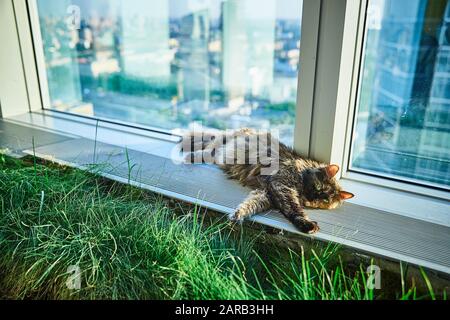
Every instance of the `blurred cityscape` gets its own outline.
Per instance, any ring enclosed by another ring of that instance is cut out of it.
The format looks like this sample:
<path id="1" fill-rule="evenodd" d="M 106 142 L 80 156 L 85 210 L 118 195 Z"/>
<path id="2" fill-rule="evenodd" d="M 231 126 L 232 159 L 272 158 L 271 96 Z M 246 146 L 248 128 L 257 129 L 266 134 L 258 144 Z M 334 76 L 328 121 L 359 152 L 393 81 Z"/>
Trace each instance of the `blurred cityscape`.
<path id="1" fill-rule="evenodd" d="M 292 144 L 295 112 L 299 58 L 302 0 L 197 0 L 193 1 L 167 0 L 150 1 L 144 0 L 91 0 L 38 0 L 40 22 L 52 108 L 69 112 L 130 122 L 163 129 L 186 128 L 196 122 L 218 129 L 230 129 L 244 126 L 269 129 L 278 128 L 283 142 Z"/>
<path id="2" fill-rule="evenodd" d="M 112 119 L 165 129 L 186 128 L 197 122 L 211 128 L 230 129 L 246 126 L 261 129 L 279 129 L 282 141 L 292 145 L 299 66 L 302 0 L 93 0 L 37 0 L 47 69 L 51 108 L 84 115 Z M 450 183 L 450 7 L 449 0 L 369 0 L 363 64 L 360 80 L 358 111 L 353 139 L 351 169 L 426 181 L 448 187 Z"/>
<path id="3" fill-rule="evenodd" d="M 357 169 L 364 169 L 380 173 L 411 178 L 443 185 L 450 187 L 450 2 L 446 0 L 370 0 L 369 6 L 365 53 L 356 130 L 354 139 L 352 168 Z"/>

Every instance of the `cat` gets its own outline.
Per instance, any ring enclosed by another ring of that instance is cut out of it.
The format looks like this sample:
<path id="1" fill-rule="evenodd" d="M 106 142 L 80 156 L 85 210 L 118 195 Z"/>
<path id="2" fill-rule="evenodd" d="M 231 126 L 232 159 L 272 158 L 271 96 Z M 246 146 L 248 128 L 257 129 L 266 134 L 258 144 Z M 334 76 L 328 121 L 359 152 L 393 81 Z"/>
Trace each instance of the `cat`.
<path id="1" fill-rule="evenodd" d="M 302 157 L 291 148 L 280 142 L 269 133 L 258 133 L 254 130 L 246 128 L 230 132 L 213 131 L 209 132 L 191 132 L 184 136 L 182 140 L 181 150 L 186 154 L 185 159 L 186 163 L 205 162 L 217 164 L 230 178 L 238 181 L 243 185 L 253 189 L 245 200 L 241 203 L 230 217 L 232 221 L 239 222 L 257 213 L 263 212 L 273 208 L 278 210 L 301 232 L 310 234 L 317 233 L 320 229 L 317 222 L 310 220 L 304 210 L 305 208 L 328 209 L 334 209 L 341 205 L 343 201 L 355 197 L 352 193 L 343 191 L 335 178 L 340 166 L 330 165 Z M 277 170 L 270 174 L 262 174 L 263 170 L 267 170 L 274 164 L 277 160 Z M 238 150 L 244 150 L 244 160 L 238 161 Z M 255 144 L 255 141 L 268 141 L 264 144 Z M 252 163 L 249 159 L 253 159 Z"/>

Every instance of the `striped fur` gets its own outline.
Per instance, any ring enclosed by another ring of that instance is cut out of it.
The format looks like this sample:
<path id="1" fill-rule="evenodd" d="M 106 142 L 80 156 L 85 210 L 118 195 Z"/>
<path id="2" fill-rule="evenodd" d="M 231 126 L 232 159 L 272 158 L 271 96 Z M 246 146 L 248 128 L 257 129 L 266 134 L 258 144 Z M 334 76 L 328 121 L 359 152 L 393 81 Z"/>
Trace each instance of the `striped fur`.
<path id="1" fill-rule="evenodd" d="M 291 148 L 279 142 L 268 133 L 259 133 L 251 129 L 245 128 L 231 132 L 207 132 L 189 133 L 184 137 L 182 147 L 187 162 L 215 162 L 232 179 L 239 181 L 242 185 L 252 188 L 253 190 L 230 218 L 235 221 L 240 221 L 257 213 L 266 211 L 272 208 L 278 209 L 296 228 L 305 233 L 316 233 L 320 228 L 315 221 L 310 221 L 303 208 L 333 209 L 341 205 L 342 201 L 350 198 L 354 195 L 341 190 L 335 176 L 339 168 L 334 165 L 329 165 L 302 157 Z M 262 175 L 262 170 L 275 162 L 278 161 L 278 171 L 272 175 Z M 265 146 L 258 145 L 257 140 L 266 139 L 270 142 Z M 278 148 L 271 147 L 278 143 Z M 251 163 L 249 159 L 256 160 Z"/>

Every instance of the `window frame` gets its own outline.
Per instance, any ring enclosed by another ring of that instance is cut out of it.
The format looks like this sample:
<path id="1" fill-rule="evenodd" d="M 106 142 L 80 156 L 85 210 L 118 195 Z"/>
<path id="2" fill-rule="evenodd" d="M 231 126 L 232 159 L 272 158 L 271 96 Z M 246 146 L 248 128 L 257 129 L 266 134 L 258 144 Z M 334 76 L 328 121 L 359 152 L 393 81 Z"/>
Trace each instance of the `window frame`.
<path id="1" fill-rule="evenodd" d="M 313 101 L 314 105 L 310 109 L 314 111 L 309 124 L 311 129 L 309 141 L 303 143 L 309 143 L 309 149 L 298 149 L 299 151 L 308 150 L 307 155 L 325 162 L 338 164 L 342 168 L 339 178 L 354 181 L 359 181 L 438 198 L 450 199 L 449 193 L 442 188 L 411 179 L 382 174 L 378 175 L 373 172 L 350 169 L 350 158 L 355 119 L 358 108 L 360 86 L 359 81 L 363 66 L 365 48 L 364 43 L 366 31 L 366 14 L 369 0 L 363 0 L 331 1 L 321 0 L 322 5 L 321 16 L 319 47 L 324 53 L 318 52 L 315 78 L 316 84 L 314 90 L 316 97 Z M 300 103 L 298 114 L 308 114 L 309 109 Z M 339 38 L 341 42 L 339 47 L 330 43 L 329 39 L 335 39 Z M 336 80 L 330 80 L 329 70 L 336 74 Z M 330 23 L 326 20 L 340 20 L 340 24 Z M 341 54 L 330 54 L 326 56 L 326 52 L 334 52 L 341 52 Z M 329 108 L 328 105 L 336 105 L 335 109 Z M 300 82 L 302 76 L 300 72 Z M 303 100 L 300 95 L 299 100 Z"/>
<path id="2" fill-rule="evenodd" d="M 334 163 L 340 166 L 339 178 L 343 187 L 359 195 L 350 201 L 357 204 L 411 217 L 427 221 L 450 225 L 450 193 L 440 189 L 409 183 L 403 179 L 393 178 L 386 175 L 384 177 L 351 171 L 349 165 L 354 123 L 357 109 L 360 71 L 363 66 L 365 30 L 367 8 L 370 0 L 341 0 L 334 1 L 320 0 L 321 4 L 318 46 L 319 50 L 317 60 L 314 91 L 315 96 L 313 100 L 309 148 L 306 154 L 310 157 L 329 163 Z M 329 73 L 330 69 L 336 78 L 332 81 Z M 340 39 L 339 45 L 333 44 L 334 39 Z M 341 54 L 325 54 L 337 51 Z M 327 105 L 336 106 L 331 108 Z"/>
<path id="3" fill-rule="evenodd" d="M 0 4 L 0 38 L 4 49 L 0 53 L 0 66 L 1 70 L 0 77 L 0 116 L 5 117 L 12 116 L 27 112 L 33 98 L 30 87 L 37 89 L 36 84 L 26 78 L 34 72 L 26 72 L 24 63 L 25 59 L 30 61 L 30 55 L 26 55 L 27 43 L 24 43 L 22 35 L 26 31 L 23 24 L 16 19 L 25 12 L 20 5 L 22 4 L 12 1 L 2 1 Z"/>
<path id="4" fill-rule="evenodd" d="M 303 0 L 303 8 L 300 59 L 301 69 L 298 76 L 298 93 L 294 134 L 294 148 L 304 155 L 324 162 L 338 164 L 341 168 L 339 175 L 343 185 L 355 193 L 372 190 L 374 194 L 373 198 L 363 197 L 350 200 L 360 205 L 373 207 L 421 219 L 450 225 L 450 211 L 447 202 L 450 198 L 450 193 L 445 191 L 392 179 L 359 173 L 349 170 L 349 159 L 351 148 L 354 119 L 356 114 L 360 73 L 363 59 L 366 12 L 369 0 Z M 17 90 L 5 93 L 14 99 L 0 99 L 14 102 L 0 105 L 4 117 L 12 116 L 27 112 L 37 112 L 50 113 L 43 107 L 50 102 L 46 78 L 44 58 L 38 18 L 36 0 L 5 0 L 4 3 L 11 3 L 12 11 L 0 11 L 0 17 L 13 14 L 16 21 L 15 33 L 7 30 L 0 30 L 0 37 L 9 32 L 8 38 L 16 38 L 21 66 L 9 69 L 8 74 L 18 73 L 23 75 L 23 79 L 16 84 Z M 403 209 L 388 210 L 392 204 L 379 204 L 389 197 L 389 193 L 401 196 Z M 426 218 L 410 213 L 417 207 L 428 208 L 432 211 Z M 20 100 L 21 105 L 17 105 L 17 98 L 26 93 L 27 101 Z M 22 107 L 23 103 L 27 105 L 26 109 Z M 0 78 L 0 85 L 5 81 Z"/>
<path id="5" fill-rule="evenodd" d="M 45 63 L 45 57 L 42 42 L 42 36 L 40 31 L 39 20 L 37 5 L 37 0 L 12 0 L 20 4 L 20 13 L 17 17 L 18 24 L 25 26 L 28 22 L 28 28 L 26 28 L 27 32 L 24 32 L 24 37 L 28 37 L 31 41 L 33 46 L 32 48 L 34 55 L 34 66 L 30 66 L 30 68 L 34 67 L 38 81 L 40 96 L 40 104 L 36 105 L 30 105 L 30 111 L 38 111 L 45 110 L 45 106 L 50 106 L 51 102 Z M 24 63 L 25 67 L 28 64 Z"/>
<path id="6" fill-rule="evenodd" d="M 366 50 L 365 43 L 367 36 L 368 29 L 366 28 L 367 20 L 367 11 L 370 0 L 361 0 L 362 6 L 358 26 L 360 32 L 357 40 L 358 44 L 353 63 L 355 67 L 351 92 L 350 97 L 350 106 L 348 112 L 348 123 L 346 135 L 348 137 L 345 144 L 343 163 L 343 167 L 347 169 L 343 173 L 342 177 L 351 180 L 358 181 L 362 181 L 382 186 L 388 186 L 395 189 L 403 190 L 431 196 L 437 196 L 439 198 L 448 198 L 448 191 L 450 190 L 439 184 L 391 174 L 362 169 L 352 169 L 351 166 L 353 137 L 355 133 L 357 124 L 357 116 L 360 106 L 360 98 L 362 86 L 361 77 L 364 71 L 365 57 Z"/>

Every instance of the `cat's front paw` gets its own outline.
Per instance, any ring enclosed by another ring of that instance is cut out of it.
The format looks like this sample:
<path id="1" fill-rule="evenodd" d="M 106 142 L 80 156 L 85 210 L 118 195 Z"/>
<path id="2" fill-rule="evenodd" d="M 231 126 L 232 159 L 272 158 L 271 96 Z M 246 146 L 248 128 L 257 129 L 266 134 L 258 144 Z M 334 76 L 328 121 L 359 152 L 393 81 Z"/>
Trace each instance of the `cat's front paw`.
<path id="1" fill-rule="evenodd" d="M 309 234 L 313 234 L 319 231 L 320 229 L 317 222 L 316 221 L 312 221 L 304 218 L 297 217 L 293 220 L 291 220 L 293 223 L 301 232 Z"/>
<path id="2" fill-rule="evenodd" d="M 309 234 L 313 234 L 318 232 L 320 229 L 317 222 L 316 221 L 312 221 L 306 220 L 305 227 L 305 232 Z"/>

